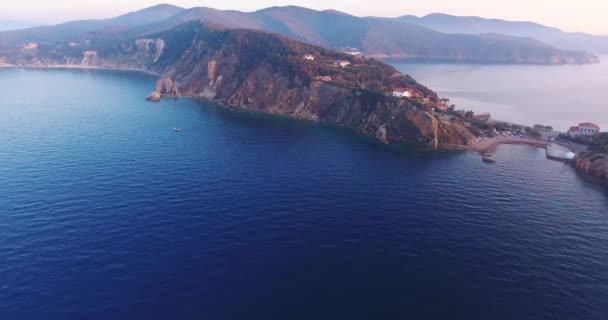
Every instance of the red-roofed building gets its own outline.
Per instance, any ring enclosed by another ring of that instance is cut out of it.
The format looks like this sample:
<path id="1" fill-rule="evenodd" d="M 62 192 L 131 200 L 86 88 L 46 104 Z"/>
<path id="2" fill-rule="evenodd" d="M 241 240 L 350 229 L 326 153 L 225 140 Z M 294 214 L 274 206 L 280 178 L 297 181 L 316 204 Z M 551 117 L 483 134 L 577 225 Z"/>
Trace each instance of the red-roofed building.
<path id="1" fill-rule="evenodd" d="M 580 123 L 579 126 L 572 127 L 568 130 L 567 134 L 570 136 L 574 137 L 579 136 L 595 136 L 599 134 L 600 132 L 600 128 L 597 124 L 586 122 L 582 123 Z"/>

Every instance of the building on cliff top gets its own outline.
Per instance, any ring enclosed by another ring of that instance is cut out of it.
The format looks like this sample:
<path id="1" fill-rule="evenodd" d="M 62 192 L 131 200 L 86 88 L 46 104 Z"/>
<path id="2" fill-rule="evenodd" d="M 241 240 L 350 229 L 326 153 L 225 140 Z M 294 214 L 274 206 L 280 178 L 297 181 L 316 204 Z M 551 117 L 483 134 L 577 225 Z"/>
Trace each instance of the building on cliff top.
<path id="1" fill-rule="evenodd" d="M 334 65 L 337 66 L 344 68 L 345 68 L 351 65 L 351 62 L 344 60 L 340 60 L 342 61 L 334 61 Z"/>
<path id="2" fill-rule="evenodd" d="M 488 123 L 486 122 L 488 122 L 492 119 L 490 114 L 489 113 L 485 113 L 480 115 L 475 115 L 474 118 L 480 121 Z"/>
<path id="3" fill-rule="evenodd" d="M 437 103 L 437 108 L 443 111 L 446 111 L 449 107 L 450 99 L 446 98 L 441 98 L 439 101 L 438 105 Z"/>
<path id="4" fill-rule="evenodd" d="M 409 98 L 413 96 L 413 90 L 408 88 L 395 88 L 393 91 L 392 95 L 393 97 L 402 98 Z"/>
<path id="5" fill-rule="evenodd" d="M 32 42 L 33 43 L 29 43 L 25 45 L 24 45 L 23 49 L 26 50 L 33 50 L 38 49 L 39 46 L 38 43 Z"/>
<path id="6" fill-rule="evenodd" d="M 572 127 L 568 130 L 567 134 L 572 137 L 583 136 L 595 136 L 599 135 L 600 131 L 600 127 L 596 124 L 588 122 L 583 122 L 585 123 L 581 123 L 577 126 Z"/>
<path id="7" fill-rule="evenodd" d="M 307 60 L 314 61 L 315 59 L 315 57 L 311 54 L 305 54 L 303 58 L 305 59 L 303 60 Z"/>

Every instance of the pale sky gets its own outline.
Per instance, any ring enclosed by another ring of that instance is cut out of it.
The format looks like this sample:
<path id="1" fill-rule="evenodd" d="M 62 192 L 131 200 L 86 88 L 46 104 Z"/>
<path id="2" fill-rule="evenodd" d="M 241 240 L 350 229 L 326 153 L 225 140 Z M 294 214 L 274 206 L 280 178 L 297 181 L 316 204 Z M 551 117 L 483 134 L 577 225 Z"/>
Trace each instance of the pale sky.
<path id="1" fill-rule="evenodd" d="M 204 6 L 220 9 L 233 9 L 243 11 L 252 11 L 271 6 L 297 5 L 317 9 L 334 9 L 359 16 L 377 16 L 394 17 L 408 14 L 421 15 L 438 12 L 460 15 L 470 15 L 511 20 L 533 21 L 560 28 L 566 31 L 575 31 L 608 35 L 608 0 L 331 0 L 204 0 L 169 0 L 165 1 L 151 0 L 1 0 L 0 9 L 0 18 L 29 21 L 40 23 L 54 23 L 68 20 L 111 17 L 160 3 L 169 3 L 184 7 Z"/>

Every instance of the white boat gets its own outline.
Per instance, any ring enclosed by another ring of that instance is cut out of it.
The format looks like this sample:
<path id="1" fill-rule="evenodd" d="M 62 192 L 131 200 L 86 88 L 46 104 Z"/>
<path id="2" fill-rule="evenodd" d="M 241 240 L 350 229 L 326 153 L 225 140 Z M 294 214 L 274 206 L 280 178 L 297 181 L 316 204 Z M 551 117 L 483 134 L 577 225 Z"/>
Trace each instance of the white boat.
<path id="1" fill-rule="evenodd" d="M 173 128 L 175 132 L 181 132 L 181 129 L 179 128 Z"/>
<path id="2" fill-rule="evenodd" d="M 482 159 L 485 163 L 489 163 L 491 164 L 496 163 L 496 160 L 490 155 L 484 155 L 482 158 Z"/>

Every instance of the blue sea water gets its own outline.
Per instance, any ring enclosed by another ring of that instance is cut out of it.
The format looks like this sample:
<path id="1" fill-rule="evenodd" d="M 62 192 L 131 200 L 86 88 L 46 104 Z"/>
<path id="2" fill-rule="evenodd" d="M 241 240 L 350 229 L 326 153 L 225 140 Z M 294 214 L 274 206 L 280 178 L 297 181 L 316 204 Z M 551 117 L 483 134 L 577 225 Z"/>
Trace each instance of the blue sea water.
<path id="1" fill-rule="evenodd" d="M 229 111 L 207 103 L 186 99 L 147 103 L 143 98 L 153 87 L 154 77 L 130 73 L 93 71 L 0 69 L 0 105 L 0 319 L 570 319 L 608 319 L 608 189 L 582 179 L 567 165 L 546 160 L 543 150 L 521 146 L 501 146 L 496 153 L 497 165 L 485 165 L 475 153 L 424 154 L 381 145 L 348 132 L 285 119 Z"/>

